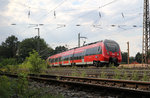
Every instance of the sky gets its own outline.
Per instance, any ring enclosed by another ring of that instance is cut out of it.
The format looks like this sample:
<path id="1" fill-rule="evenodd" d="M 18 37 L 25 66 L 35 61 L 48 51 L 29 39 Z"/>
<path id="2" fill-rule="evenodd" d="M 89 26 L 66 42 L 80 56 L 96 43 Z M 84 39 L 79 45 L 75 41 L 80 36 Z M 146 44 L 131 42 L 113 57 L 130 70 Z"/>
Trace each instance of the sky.
<path id="1" fill-rule="evenodd" d="M 142 38 L 143 30 L 142 26 L 143 22 L 143 0 L 0 0 L 0 43 L 4 42 L 8 36 L 15 35 L 21 41 L 26 38 L 29 38 L 37 36 L 37 29 L 34 28 L 40 28 L 40 37 L 44 39 L 49 46 L 53 48 L 60 45 L 65 46 L 68 48 L 78 47 L 78 33 L 80 33 L 82 37 L 87 37 L 87 39 L 81 39 L 81 44 L 82 46 L 85 40 L 87 44 L 89 43 L 102 40 L 107 39 L 115 40 L 120 46 L 122 52 L 127 52 L 127 43 L 129 40 L 130 46 L 130 56 L 135 56 L 137 52 L 142 52 Z"/>

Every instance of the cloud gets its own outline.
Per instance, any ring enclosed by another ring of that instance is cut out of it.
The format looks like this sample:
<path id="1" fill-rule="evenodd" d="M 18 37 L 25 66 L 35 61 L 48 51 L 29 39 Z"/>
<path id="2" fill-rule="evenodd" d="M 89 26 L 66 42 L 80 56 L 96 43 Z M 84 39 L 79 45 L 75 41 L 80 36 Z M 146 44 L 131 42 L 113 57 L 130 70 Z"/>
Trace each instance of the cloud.
<path id="1" fill-rule="evenodd" d="M 50 0 L 2 0 L 0 4 L 0 19 L 1 23 L 0 24 L 1 42 L 5 40 L 9 35 L 15 35 L 21 40 L 26 38 L 33 37 L 37 35 L 37 30 L 33 29 L 36 27 L 32 27 L 28 24 L 45 24 L 42 26 L 40 26 L 40 36 L 45 39 L 48 44 L 53 47 L 60 45 L 65 45 L 67 44 L 69 48 L 73 48 L 73 47 L 77 46 L 77 36 L 80 32 L 82 36 L 86 36 L 88 38 L 86 41 L 87 43 L 105 39 L 109 39 L 116 40 L 120 45 L 122 51 L 126 51 L 126 42 L 129 41 L 131 45 L 130 50 L 131 56 L 134 56 L 137 52 L 141 52 L 142 47 L 142 26 L 142 18 L 143 4 L 143 0 L 116 0 L 113 4 L 108 4 L 113 1 L 107 0 Z M 11 24 L 14 23 L 18 25 L 12 26 Z M 133 25 L 137 25 L 137 27 L 133 27 Z M 82 39 L 80 43 L 83 43 Z M 55 10 L 55 15 L 53 14 Z M 122 15 L 123 12 L 124 18 Z M 30 11 L 30 15 L 28 15 L 29 13 Z"/>

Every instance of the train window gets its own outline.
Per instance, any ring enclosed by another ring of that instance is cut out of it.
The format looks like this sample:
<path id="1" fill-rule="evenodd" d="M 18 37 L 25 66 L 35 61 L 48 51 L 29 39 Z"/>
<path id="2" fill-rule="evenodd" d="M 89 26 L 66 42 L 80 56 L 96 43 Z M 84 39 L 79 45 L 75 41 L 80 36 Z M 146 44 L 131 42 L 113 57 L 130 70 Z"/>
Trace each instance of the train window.
<path id="1" fill-rule="evenodd" d="M 70 60 L 73 60 L 73 57 L 71 55 Z"/>
<path id="2" fill-rule="evenodd" d="M 64 61 L 66 61 L 66 55 L 64 58 Z"/>
<path id="3" fill-rule="evenodd" d="M 59 63 L 61 61 L 61 57 L 59 57 L 58 60 Z"/>
<path id="4" fill-rule="evenodd" d="M 63 56 L 62 59 L 62 61 L 68 61 L 70 57 L 70 55 L 66 55 L 68 56 Z"/>
<path id="5" fill-rule="evenodd" d="M 92 48 L 88 49 L 86 51 L 86 56 L 88 56 L 92 54 Z"/>
<path id="6" fill-rule="evenodd" d="M 62 55 L 62 61 L 66 60 L 65 59 L 64 55 L 63 57 Z"/>
<path id="7" fill-rule="evenodd" d="M 98 48 L 98 53 L 96 54 L 102 54 L 102 50 L 100 45 Z"/>
<path id="8" fill-rule="evenodd" d="M 55 62 L 57 62 L 57 58 L 55 58 Z"/>
<path id="9" fill-rule="evenodd" d="M 72 60 L 73 60 L 73 54 L 71 54 L 70 56 L 69 54 L 69 59 Z"/>
<path id="10" fill-rule="evenodd" d="M 55 62 L 58 62 L 58 58 L 57 57 Z"/>
<path id="11" fill-rule="evenodd" d="M 67 55 L 67 62 L 69 59 L 69 55 Z"/>
<path id="12" fill-rule="evenodd" d="M 87 56 L 91 55 L 100 54 L 102 53 L 101 48 L 102 47 L 93 47 L 95 48 L 86 49 L 86 51 L 85 55 Z"/>
<path id="13" fill-rule="evenodd" d="M 49 62 L 51 62 L 51 59 L 49 59 Z"/>
<path id="14" fill-rule="evenodd" d="M 74 54 L 74 60 L 78 59 L 77 58 L 77 54 Z"/>
<path id="15" fill-rule="evenodd" d="M 81 59 L 82 58 L 82 54 L 84 53 L 76 53 L 78 54 L 74 54 L 73 59 L 76 60 Z"/>
<path id="16" fill-rule="evenodd" d="M 52 59 L 52 64 L 54 61 L 54 59 Z"/>
<path id="17" fill-rule="evenodd" d="M 105 46 L 107 51 L 116 52 L 120 51 L 119 50 L 119 45 L 114 41 L 109 40 L 105 40 L 104 43 Z"/>

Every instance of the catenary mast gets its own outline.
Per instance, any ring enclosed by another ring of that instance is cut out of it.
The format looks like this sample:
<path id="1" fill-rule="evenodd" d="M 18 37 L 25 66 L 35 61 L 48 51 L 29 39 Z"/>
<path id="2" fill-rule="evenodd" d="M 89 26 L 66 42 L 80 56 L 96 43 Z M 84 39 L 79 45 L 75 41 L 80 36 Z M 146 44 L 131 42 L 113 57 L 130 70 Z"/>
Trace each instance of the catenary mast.
<path id="1" fill-rule="evenodd" d="M 149 35 L 150 31 L 150 25 L 149 10 L 149 0 L 144 0 L 144 4 L 143 17 L 143 41 L 142 45 L 143 43 L 142 48 L 142 63 L 144 63 L 148 64 L 148 52 L 150 44 L 150 33 Z"/>

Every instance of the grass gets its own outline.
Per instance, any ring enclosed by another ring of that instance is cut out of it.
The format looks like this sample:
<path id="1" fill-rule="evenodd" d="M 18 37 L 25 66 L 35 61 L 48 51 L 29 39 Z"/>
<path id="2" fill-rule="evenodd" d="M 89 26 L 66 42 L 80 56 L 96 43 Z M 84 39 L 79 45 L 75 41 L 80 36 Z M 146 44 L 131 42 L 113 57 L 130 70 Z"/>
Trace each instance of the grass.
<path id="1" fill-rule="evenodd" d="M 142 80 L 143 81 L 149 81 L 149 76 L 148 78 L 147 72 L 144 72 L 144 74 Z"/>
<path id="2" fill-rule="evenodd" d="M 132 78 L 130 79 L 138 81 L 139 79 L 138 75 L 138 71 L 134 71 L 133 69 Z"/>
<path id="3" fill-rule="evenodd" d="M 105 72 L 103 70 L 100 75 L 100 78 L 107 78 L 107 76 Z"/>
<path id="4" fill-rule="evenodd" d="M 71 76 L 80 76 L 80 74 L 76 72 L 72 72 Z"/>
<path id="5" fill-rule="evenodd" d="M 82 77 L 86 77 L 86 75 L 87 75 L 85 71 L 82 71 L 81 75 L 79 76 Z"/>
<path id="6" fill-rule="evenodd" d="M 0 98 L 64 98 L 63 96 L 59 94 L 60 95 L 53 95 L 49 93 L 44 93 L 45 89 L 44 87 L 40 88 L 42 87 L 38 88 L 36 87 L 32 88 L 34 87 L 28 87 L 30 86 L 28 81 L 27 79 L 27 75 L 24 73 L 22 73 L 17 76 L 20 78 L 15 79 L 11 79 L 6 76 L 0 76 Z"/>
<path id="7" fill-rule="evenodd" d="M 119 69 L 115 68 L 114 72 L 115 74 L 113 78 L 116 79 L 120 79 L 121 77 L 121 71 L 120 73 Z"/>
<path id="8" fill-rule="evenodd" d="M 128 75 L 126 71 L 123 71 L 124 74 L 123 75 L 122 79 L 124 80 L 128 80 Z"/>

